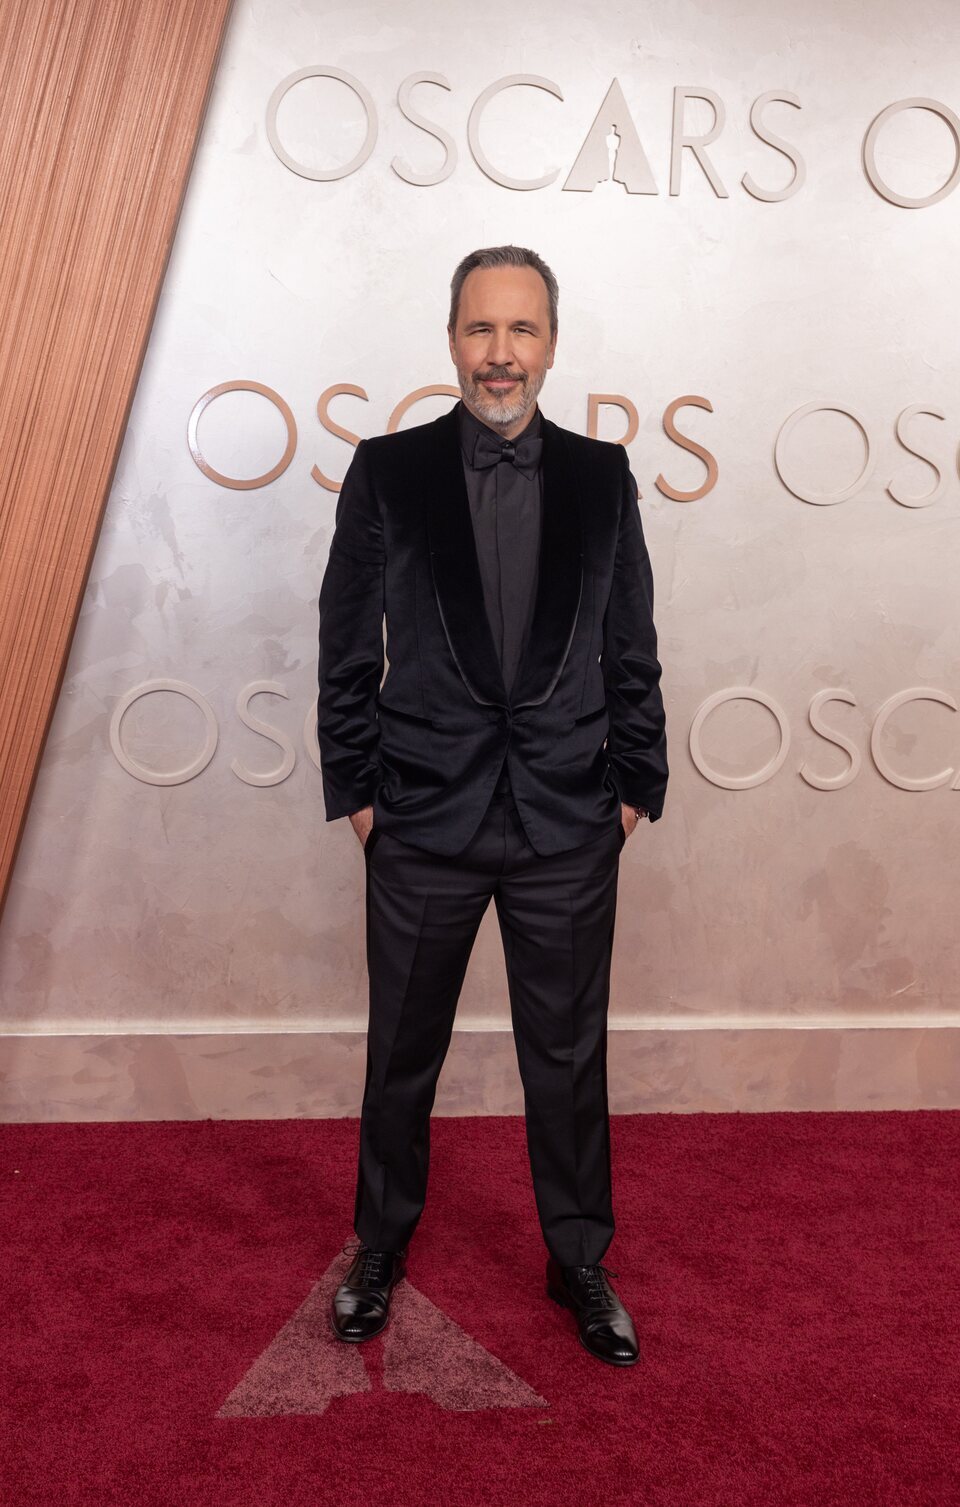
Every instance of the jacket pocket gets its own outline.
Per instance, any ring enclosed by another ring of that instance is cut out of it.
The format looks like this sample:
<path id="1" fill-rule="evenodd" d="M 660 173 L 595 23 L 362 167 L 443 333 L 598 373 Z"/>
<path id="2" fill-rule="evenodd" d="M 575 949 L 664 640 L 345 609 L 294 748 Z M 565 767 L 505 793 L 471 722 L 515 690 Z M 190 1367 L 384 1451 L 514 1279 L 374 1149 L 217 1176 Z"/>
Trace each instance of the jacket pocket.
<path id="1" fill-rule="evenodd" d="M 435 726 L 435 719 L 425 716 L 418 712 L 401 705 L 395 705 L 391 702 L 378 698 L 377 707 L 378 715 L 382 711 L 387 713 L 388 717 L 393 717 L 399 720 L 406 721 L 429 727 Z"/>
<path id="2" fill-rule="evenodd" d="M 588 711 L 582 713 L 574 719 L 574 725 L 580 725 L 595 720 L 599 720 L 607 711 L 606 701 L 604 699 L 599 705 Z"/>

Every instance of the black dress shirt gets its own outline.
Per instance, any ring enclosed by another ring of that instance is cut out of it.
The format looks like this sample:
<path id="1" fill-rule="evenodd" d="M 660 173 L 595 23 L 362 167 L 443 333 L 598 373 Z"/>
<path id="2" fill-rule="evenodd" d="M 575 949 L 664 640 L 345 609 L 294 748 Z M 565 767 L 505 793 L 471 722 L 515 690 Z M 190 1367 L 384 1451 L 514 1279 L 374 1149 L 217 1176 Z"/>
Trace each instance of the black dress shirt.
<path id="1" fill-rule="evenodd" d="M 498 449 L 506 444 L 509 452 L 522 439 L 540 437 L 540 411 L 537 407 L 524 430 L 511 443 L 473 415 L 461 401 L 459 415 L 463 466 L 481 573 L 486 608 L 508 695 L 512 689 L 533 605 L 537 582 L 542 500 L 542 471 L 537 453 L 543 444 L 535 447 L 536 469 L 531 477 L 506 458 L 490 465 L 490 456 L 477 457 L 476 446 L 481 437 Z"/>
<path id="2" fill-rule="evenodd" d="M 458 407 L 462 460 L 483 588 L 484 601 L 508 696 L 512 688 L 531 619 L 537 583 L 542 503 L 540 411 L 537 407 L 525 428 L 511 443 L 476 417 L 461 400 Z M 507 447 L 507 457 L 522 438 L 540 441 L 532 447 L 536 467 L 531 476 L 507 458 L 491 462 L 491 447 Z M 505 762 L 496 789 L 501 793 L 510 789 Z M 477 453 L 478 440 L 487 453 Z"/>

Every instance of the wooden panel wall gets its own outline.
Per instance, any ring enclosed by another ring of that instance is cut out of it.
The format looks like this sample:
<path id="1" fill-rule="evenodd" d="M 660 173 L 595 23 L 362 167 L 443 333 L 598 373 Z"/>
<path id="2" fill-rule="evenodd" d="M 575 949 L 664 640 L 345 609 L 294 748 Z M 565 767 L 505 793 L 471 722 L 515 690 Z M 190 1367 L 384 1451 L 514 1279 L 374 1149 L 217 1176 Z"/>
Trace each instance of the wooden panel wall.
<path id="1" fill-rule="evenodd" d="M 5 898 L 48 728 L 50 724 L 173 238 L 230 7 L 230 0 L 5 0 L 0 38 L 0 98 L 3 102 L 0 171 L 0 910 Z"/>

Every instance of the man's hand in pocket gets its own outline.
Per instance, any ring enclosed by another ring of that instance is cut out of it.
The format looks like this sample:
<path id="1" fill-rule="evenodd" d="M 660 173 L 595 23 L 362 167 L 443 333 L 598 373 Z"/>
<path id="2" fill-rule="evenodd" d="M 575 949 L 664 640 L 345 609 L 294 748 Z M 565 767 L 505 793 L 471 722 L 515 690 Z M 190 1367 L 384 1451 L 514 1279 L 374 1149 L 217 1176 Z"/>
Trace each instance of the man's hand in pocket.
<path id="1" fill-rule="evenodd" d="M 371 805 L 349 815 L 349 820 L 362 846 L 365 847 L 366 842 L 373 825 L 373 806 Z"/>
<path id="2" fill-rule="evenodd" d="M 630 836 L 642 818 L 637 816 L 637 808 L 622 804 L 622 813 L 621 818 L 626 836 Z M 646 812 L 643 808 L 639 808 L 642 812 L 642 816 L 646 816 Z"/>

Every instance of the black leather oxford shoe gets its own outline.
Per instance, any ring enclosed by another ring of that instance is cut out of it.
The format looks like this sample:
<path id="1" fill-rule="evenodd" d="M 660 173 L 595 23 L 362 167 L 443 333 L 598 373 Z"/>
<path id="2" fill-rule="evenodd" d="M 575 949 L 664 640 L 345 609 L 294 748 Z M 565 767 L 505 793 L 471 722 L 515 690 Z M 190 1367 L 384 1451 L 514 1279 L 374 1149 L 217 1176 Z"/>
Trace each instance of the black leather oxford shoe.
<path id="1" fill-rule="evenodd" d="M 554 1301 L 572 1310 L 577 1318 L 580 1340 L 592 1354 L 613 1365 L 628 1366 L 639 1361 L 639 1346 L 631 1318 L 609 1282 L 610 1272 L 602 1265 L 562 1267 L 551 1256 L 547 1262 L 547 1293 Z"/>
<path id="2" fill-rule="evenodd" d="M 334 1294 L 331 1309 L 331 1322 L 335 1334 L 344 1341 L 359 1342 L 371 1337 L 384 1329 L 388 1321 L 390 1301 L 393 1288 L 406 1272 L 406 1252 L 375 1251 L 361 1243 L 342 1283 Z"/>

